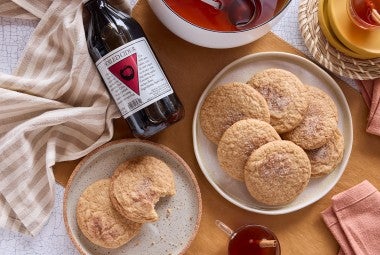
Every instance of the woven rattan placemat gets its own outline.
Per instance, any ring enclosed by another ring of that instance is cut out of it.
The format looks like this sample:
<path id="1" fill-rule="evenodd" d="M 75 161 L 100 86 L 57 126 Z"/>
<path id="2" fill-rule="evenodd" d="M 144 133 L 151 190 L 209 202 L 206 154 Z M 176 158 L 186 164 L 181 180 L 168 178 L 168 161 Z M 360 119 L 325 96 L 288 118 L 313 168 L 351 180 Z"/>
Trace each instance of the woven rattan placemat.
<path id="1" fill-rule="evenodd" d="M 318 20 L 318 0 L 300 0 L 299 11 L 298 17 L 301 34 L 309 51 L 315 60 L 319 62 L 323 66 L 335 74 L 353 79 L 366 80 L 374 79 L 380 77 L 380 58 L 370 59 L 366 60 L 350 57 L 339 51 L 330 44 L 322 32 Z"/>

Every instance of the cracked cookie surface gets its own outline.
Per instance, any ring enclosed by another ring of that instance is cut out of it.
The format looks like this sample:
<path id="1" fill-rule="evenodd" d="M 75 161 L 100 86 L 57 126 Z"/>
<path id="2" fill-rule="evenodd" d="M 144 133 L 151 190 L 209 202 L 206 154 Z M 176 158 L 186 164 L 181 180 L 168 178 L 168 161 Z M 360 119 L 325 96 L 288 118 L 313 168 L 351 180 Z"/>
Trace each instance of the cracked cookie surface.
<path id="1" fill-rule="evenodd" d="M 268 142 L 281 139 L 273 127 L 269 123 L 255 119 L 247 119 L 236 122 L 225 131 L 218 145 L 217 152 L 219 163 L 222 169 L 233 178 L 242 181 L 244 180 L 244 167 L 247 160 L 253 151 Z"/>
<path id="2" fill-rule="evenodd" d="M 109 190 L 110 186 L 110 179 L 101 179 L 88 186 L 81 195 L 78 201 L 76 211 L 78 227 L 87 238 L 93 243 L 99 246 L 107 248 L 117 248 L 125 244 L 138 234 L 142 225 L 140 224 L 129 220 L 120 215 L 113 207 L 110 198 Z"/>
<path id="3" fill-rule="evenodd" d="M 110 190 L 112 203 L 119 213 L 130 220 L 141 223 L 152 222 L 158 220 L 158 215 L 154 207 L 161 197 L 170 196 L 175 195 L 175 183 L 173 174 L 168 165 L 159 159 L 152 156 L 141 156 L 130 159 L 119 165 L 111 178 L 111 186 Z"/>
<path id="4" fill-rule="evenodd" d="M 321 177 L 329 174 L 334 171 L 336 167 L 341 161 L 343 157 L 344 147 L 344 139 L 342 135 L 337 128 L 334 132 L 333 136 L 326 144 L 319 148 L 312 150 L 305 150 L 310 160 L 311 164 L 311 177 Z"/>
<path id="5" fill-rule="evenodd" d="M 307 86 L 308 90 L 309 106 L 304 119 L 299 125 L 291 131 L 282 135 L 282 138 L 288 140 L 292 141 L 304 149 L 309 150 L 319 148 L 325 144 L 332 138 L 334 131 L 337 127 L 338 121 L 338 114 L 336 106 L 334 102 L 328 94 L 320 89 L 312 86 Z"/>
<path id="6" fill-rule="evenodd" d="M 250 118 L 259 119 L 269 123 L 270 118 L 268 105 L 262 95 L 248 84 L 236 82 L 233 82 L 216 87 L 208 94 L 200 110 L 200 125 L 206 137 L 215 144 L 218 144 L 225 130 L 237 121 Z"/>
<path id="7" fill-rule="evenodd" d="M 255 150 L 248 159 L 245 168 L 245 184 L 251 196 L 261 203 L 271 206 L 280 206 L 288 204 L 296 198 L 305 188 L 310 180 L 311 170 L 310 162 L 306 154 L 303 149 L 292 142 L 280 140 L 267 143 Z"/>
<path id="8" fill-rule="evenodd" d="M 291 130 L 301 123 L 307 110 L 308 104 L 308 97 L 306 97 L 306 90 L 305 85 L 301 82 L 297 76 L 290 72 L 282 69 L 270 68 L 254 74 L 247 83 L 256 89 L 267 101 L 270 113 L 270 123 L 279 134 L 284 133 Z"/>

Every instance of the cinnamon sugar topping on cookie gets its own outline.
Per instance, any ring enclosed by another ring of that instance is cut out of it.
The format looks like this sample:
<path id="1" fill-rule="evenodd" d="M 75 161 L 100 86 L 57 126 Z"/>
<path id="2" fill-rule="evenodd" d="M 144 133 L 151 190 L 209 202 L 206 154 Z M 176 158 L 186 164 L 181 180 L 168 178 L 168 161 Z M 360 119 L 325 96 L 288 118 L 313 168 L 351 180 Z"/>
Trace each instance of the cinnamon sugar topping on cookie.
<path id="1" fill-rule="evenodd" d="M 258 90 L 264 97 L 268 104 L 270 112 L 270 123 L 279 134 L 290 131 L 295 127 L 303 120 L 308 104 L 308 99 L 305 95 L 306 91 L 304 84 L 292 73 L 282 69 L 270 68 L 255 74 L 252 77 L 248 82 L 251 86 Z"/>
<path id="2" fill-rule="evenodd" d="M 237 122 L 227 129 L 224 133 L 218 145 L 217 154 L 220 165 L 225 172 L 235 179 L 242 181 L 244 180 L 244 166 L 246 161 L 253 151 L 268 142 L 281 139 L 280 137 L 271 125 L 266 122 L 254 119 L 245 119 Z"/>
<path id="3" fill-rule="evenodd" d="M 158 216 L 155 210 L 155 205 L 161 197 L 175 195 L 175 186 L 173 173 L 169 167 L 162 161 L 152 156 L 142 156 L 128 160 L 117 167 L 111 179 L 111 186 L 110 188 L 112 204 L 119 213 L 128 219 L 141 223 L 156 221 Z"/>
<path id="4" fill-rule="evenodd" d="M 270 142 L 256 149 L 248 159 L 245 168 L 245 183 L 249 192 L 257 201 L 266 205 L 277 206 L 286 205 L 292 201 L 302 192 L 309 182 L 311 171 L 311 167 L 309 159 L 303 149 L 293 143 L 292 141 L 276 141 Z"/>
<path id="5" fill-rule="evenodd" d="M 296 128 L 289 132 L 282 135 L 284 139 L 292 141 L 304 149 L 309 150 L 319 148 L 328 142 L 332 138 L 334 130 L 337 128 L 338 118 L 336 106 L 330 96 L 323 91 L 315 87 L 307 86 L 308 90 L 309 106 L 304 119 Z"/>
<path id="6" fill-rule="evenodd" d="M 231 83 L 225 84 L 215 88 L 207 96 L 200 110 L 200 125 L 206 137 L 211 141 L 217 145 L 226 129 L 236 122 L 240 120 L 251 118 L 258 119 L 269 123 L 270 118 L 268 105 L 262 95 L 252 87 L 244 83 L 235 82 Z"/>
<path id="7" fill-rule="evenodd" d="M 88 186 L 81 195 L 77 204 L 76 215 L 78 226 L 84 235 L 93 243 L 102 247 L 109 248 L 116 248 L 122 246 L 138 234 L 141 228 L 141 224 L 128 220 L 121 215 L 114 209 L 110 200 L 110 195 L 109 191 L 110 185 L 110 179 L 101 179 Z"/>

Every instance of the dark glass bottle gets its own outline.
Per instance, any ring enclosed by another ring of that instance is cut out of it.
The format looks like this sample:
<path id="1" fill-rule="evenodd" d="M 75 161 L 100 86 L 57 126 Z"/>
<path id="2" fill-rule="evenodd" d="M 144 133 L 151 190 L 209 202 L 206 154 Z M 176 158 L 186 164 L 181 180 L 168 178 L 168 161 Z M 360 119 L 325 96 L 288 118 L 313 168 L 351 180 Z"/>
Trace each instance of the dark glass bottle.
<path id="1" fill-rule="evenodd" d="M 84 4 L 90 14 L 91 19 L 87 31 L 87 42 L 90 54 L 110 93 L 121 111 L 122 115 L 129 125 L 135 137 L 146 138 L 153 135 L 181 119 L 184 113 L 183 107 L 155 56 L 140 25 L 129 15 L 113 7 L 104 0 L 90 0 Z"/>

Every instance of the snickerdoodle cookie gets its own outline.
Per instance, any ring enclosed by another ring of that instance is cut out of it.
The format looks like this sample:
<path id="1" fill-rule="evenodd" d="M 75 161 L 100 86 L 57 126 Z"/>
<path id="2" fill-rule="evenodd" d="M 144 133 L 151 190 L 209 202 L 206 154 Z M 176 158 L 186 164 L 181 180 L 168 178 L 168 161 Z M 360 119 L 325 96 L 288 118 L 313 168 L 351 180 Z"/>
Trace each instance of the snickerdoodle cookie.
<path id="1" fill-rule="evenodd" d="M 251 86 L 243 83 L 233 82 L 216 87 L 208 94 L 200 110 L 200 125 L 206 137 L 217 145 L 225 130 L 234 123 L 240 120 L 250 118 L 258 119 L 269 122 L 270 118 L 268 106 L 262 95 Z"/>
<path id="2" fill-rule="evenodd" d="M 140 223 L 156 221 L 158 219 L 158 215 L 155 209 L 155 205 L 161 197 L 167 196 L 171 196 L 175 194 L 175 183 L 173 174 L 170 168 L 162 161 L 152 156 L 141 156 L 126 161 L 118 166 L 111 178 L 111 186 L 110 190 L 112 203 L 119 213 L 129 219 Z"/>
<path id="3" fill-rule="evenodd" d="M 344 145 L 344 139 L 342 135 L 338 129 L 333 132 L 333 136 L 326 144 L 319 148 L 312 150 L 305 150 L 310 160 L 311 164 L 311 177 L 321 177 L 327 175 L 332 172 L 341 161 L 343 157 Z"/>
<path id="4" fill-rule="evenodd" d="M 304 85 L 297 76 L 290 72 L 282 69 L 270 68 L 255 74 L 251 78 L 247 83 L 249 84 L 261 93 L 267 101 L 270 112 L 270 123 L 279 134 L 284 133 L 291 130 L 301 123 L 305 115 L 308 104 L 308 99 L 306 96 L 306 89 Z"/>
<path id="5" fill-rule="evenodd" d="M 320 89 L 311 86 L 307 86 L 308 90 L 309 106 L 304 119 L 296 128 L 289 132 L 282 135 L 284 139 L 292 141 L 301 147 L 307 150 L 315 149 L 320 147 L 327 143 L 332 138 L 334 131 L 337 127 L 338 119 L 338 114 L 336 106 L 329 95 Z"/>
<path id="6" fill-rule="evenodd" d="M 78 227 L 87 238 L 93 243 L 105 248 L 116 248 L 122 246 L 134 237 L 139 231 L 142 225 L 140 224 L 129 220 L 121 216 L 113 207 L 110 200 L 109 187 L 110 189 L 110 179 L 102 179 L 93 183 L 84 190 L 79 199 L 76 210 L 77 220 Z"/>
<path id="7" fill-rule="evenodd" d="M 222 169 L 233 178 L 242 181 L 244 180 L 244 167 L 248 158 L 255 149 L 268 142 L 281 139 L 273 127 L 269 123 L 255 119 L 244 119 L 246 120 L 241 120 L 235 123 L 226 130 L 218 144 L 217 151 L 218 160 Z"/>
<path id="8" fill-rule="evenodd" d="M 245 168 L 245 183 L 249 192 L 257 201 L 270 206 L 279 206 L 288 204 L 292 201 L 302 192 L 309 182 L 311 171 L 311 167 L 310 162 L 304 150 L 292 142 L 280 140 L 267 143 L 255 150 L 248 159 Z"/>

